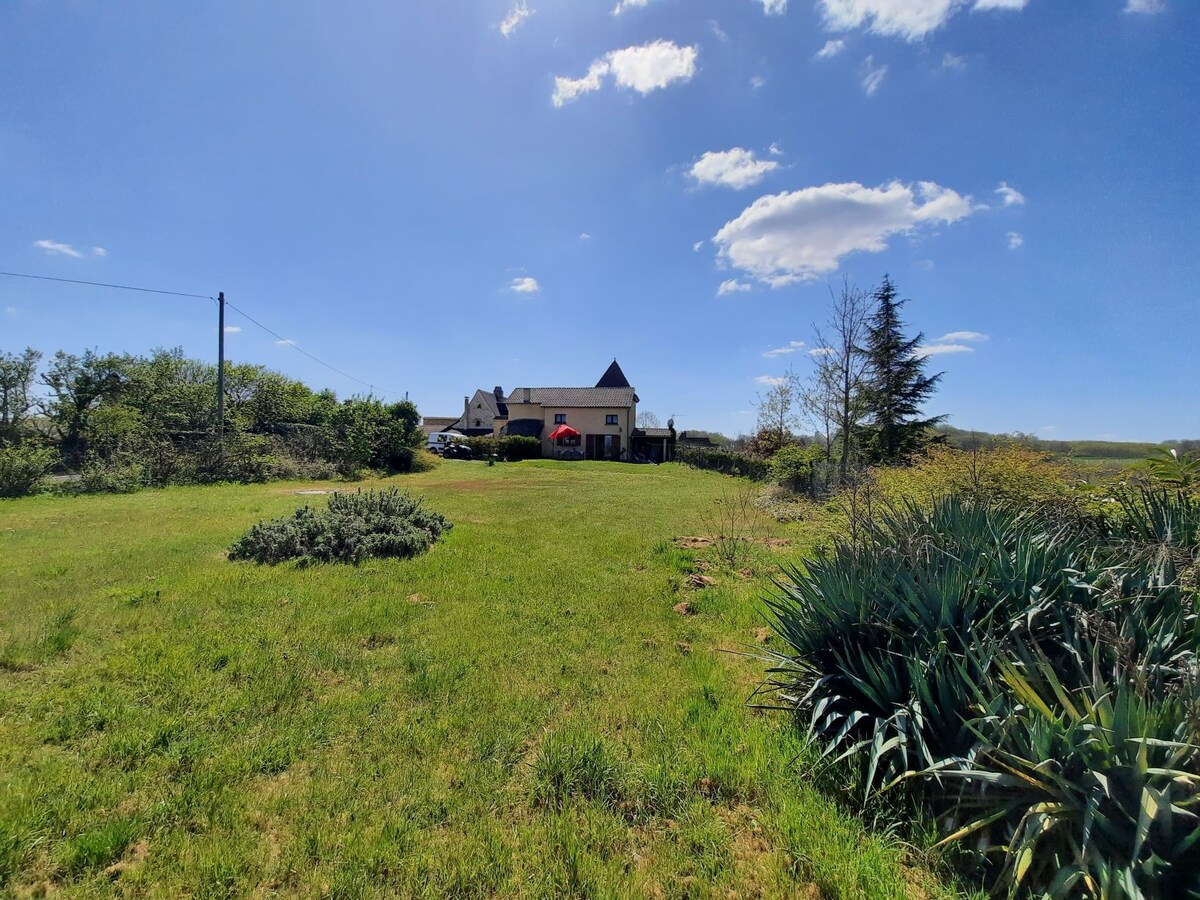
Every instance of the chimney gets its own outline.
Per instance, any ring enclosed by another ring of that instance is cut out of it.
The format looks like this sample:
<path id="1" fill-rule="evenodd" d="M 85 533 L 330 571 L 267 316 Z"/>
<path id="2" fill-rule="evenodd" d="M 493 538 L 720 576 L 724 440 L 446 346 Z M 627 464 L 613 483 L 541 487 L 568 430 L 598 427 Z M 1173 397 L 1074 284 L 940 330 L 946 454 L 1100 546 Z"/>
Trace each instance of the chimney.
<path id="1" fill-rule="evenodd" d="M 465 427 L 467 427 L 469 423 L 469 412 L 470 414 L 469 402 L 470 398 L 468 396 L 464 396 L 464 410 L 462 419 Z"/>
<path id="2" fill-rule="evenodd" d="M 504 396 L 502 387 L 498 385 L 494 387 L 493 393 L 497 400 L 503 400 Z"/>

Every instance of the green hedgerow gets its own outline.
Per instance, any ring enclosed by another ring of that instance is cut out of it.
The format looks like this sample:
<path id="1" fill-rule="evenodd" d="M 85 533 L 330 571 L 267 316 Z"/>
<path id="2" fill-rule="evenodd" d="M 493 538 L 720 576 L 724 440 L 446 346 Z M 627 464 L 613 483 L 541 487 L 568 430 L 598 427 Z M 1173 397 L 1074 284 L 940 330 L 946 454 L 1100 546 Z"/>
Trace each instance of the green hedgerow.
<path id="1" fill-rule="evenodd" d="M 307 506 L 297 510 L 292 516 L 256 524 L 234 544 L 229 553 L 230 560 L 251 560 L 260 564 L 275 564 L 294 559 L 306 564 L 324 562 L 359 563 L 368 558 L 408 558 L 427 551 L 452 524 L 440 515 L 424 508 L 422 499 L 394 489 L 331 495 L 326 510 L 315 510 Z"/>

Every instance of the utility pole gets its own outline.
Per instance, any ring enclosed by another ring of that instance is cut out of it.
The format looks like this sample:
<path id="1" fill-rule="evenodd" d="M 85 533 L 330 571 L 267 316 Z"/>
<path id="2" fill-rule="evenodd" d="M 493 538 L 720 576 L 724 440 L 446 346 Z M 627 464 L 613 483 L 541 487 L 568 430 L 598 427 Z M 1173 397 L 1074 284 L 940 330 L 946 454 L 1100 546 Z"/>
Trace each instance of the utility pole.
<path id="1" fill-rule="evenodd" d="M 225 296 L 222 290 L 218 296 L 219 315 L 218 336 L 217 406 L 217 432 L 219 447 L 223 447 L 225 402 L 224 375 Z"/>

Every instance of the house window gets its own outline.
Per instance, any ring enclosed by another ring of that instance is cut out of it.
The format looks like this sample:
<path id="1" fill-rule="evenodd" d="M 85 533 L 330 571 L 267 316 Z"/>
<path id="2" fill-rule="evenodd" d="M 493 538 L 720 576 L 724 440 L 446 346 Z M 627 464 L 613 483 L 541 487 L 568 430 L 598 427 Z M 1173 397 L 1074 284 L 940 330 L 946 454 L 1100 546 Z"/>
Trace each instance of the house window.
<path id="1" fill-rule="evenodd" d="M 606 425 L 611 426 L 618 425 L 618 414 L 606 414 Z"/>
<path id="2" fill-rule="evenodd" d="M 479 419 L 475 419 L 474 421 L 474 425 L 476 428 L 481 427 L 481 420 Z"/>
<path id="3" fill-rule="evenodd" d="M 565 413 L 554 414 L 554 424 L 566 424 L 567 420 L 567 417 Z"/>

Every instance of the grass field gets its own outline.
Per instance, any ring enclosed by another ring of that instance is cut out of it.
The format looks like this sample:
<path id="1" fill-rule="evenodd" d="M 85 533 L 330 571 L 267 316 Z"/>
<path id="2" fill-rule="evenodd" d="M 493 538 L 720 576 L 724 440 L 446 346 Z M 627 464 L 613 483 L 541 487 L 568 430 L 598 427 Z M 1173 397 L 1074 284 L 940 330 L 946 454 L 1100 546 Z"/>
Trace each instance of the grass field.
<path id="1" fill-rule="evenodd" d="M 497 466 L 447 461 L 431 472 L 391 481 L 422 494 L 455 524 L 449 535 L 423 558 L 346 566 L 264 568 L 225 560 L 224 551 L 250 524 L 323 499 L 297 496 L 300 484 L 179 488 L 130 495 L 0 501 L 0 890 L 17 896 L 948 897 L 953 892 L 913 860 L 898 841 L 872 835 L 815 788 L 813 759 L 782 715 L 758 714 L 745 705 L 763 664 L 720 649 L 744 649 L 761 637 L 758 597 L 774 562 L 805 552 L 803 533 L 778 531 L 789 547 L 757 550 L 747 574 L 713 568 L 714 586 L 692 590 L 685 580 L 705 551 L 682 551 L 672 538 L 703 533 L 702 520 L 731 481 L 683 468 L 535 462 Z M 696 614 L 673 611 L 686 598 Z"/>

